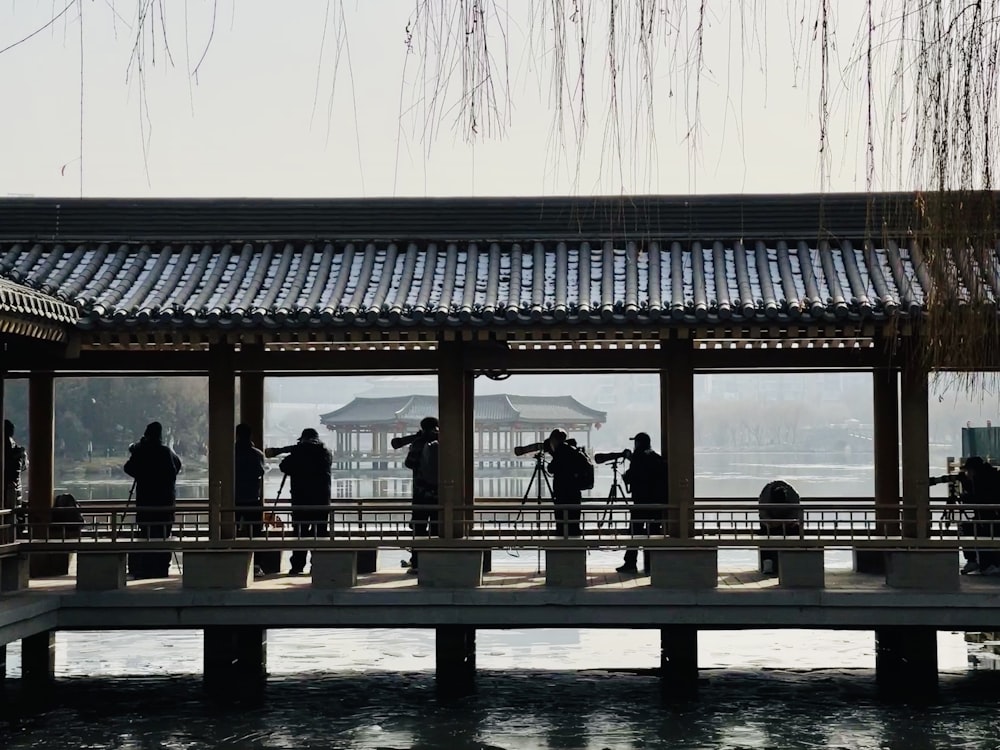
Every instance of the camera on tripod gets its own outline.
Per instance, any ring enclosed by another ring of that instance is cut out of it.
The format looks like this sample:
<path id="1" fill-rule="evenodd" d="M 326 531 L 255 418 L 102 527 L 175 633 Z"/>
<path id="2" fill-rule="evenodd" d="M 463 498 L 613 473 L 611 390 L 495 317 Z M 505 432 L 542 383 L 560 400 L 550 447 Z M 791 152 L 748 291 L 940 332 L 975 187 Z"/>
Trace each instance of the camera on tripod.
<path id="1" fill-rule="evenodd" d="M 522 446 L 514 446 L 513 451 L 516 456 L 521 456 L 530 453 L 537 453 L 543 451 L 550 453 L 554 451 L 548 438 L 546 440 Z M 575 438 L 567 438 L 564 444 L 574 447 L 578 446 Z"/>
<path id="2" fill-rule="evenodd" d="M 629 449 L 625 449 L 621 451 L 610 453 L 597 453 L 593 456 L 596 463 L 601 464 L 611 461 L 627 460 L 631 458 L 633 452 Z"/>

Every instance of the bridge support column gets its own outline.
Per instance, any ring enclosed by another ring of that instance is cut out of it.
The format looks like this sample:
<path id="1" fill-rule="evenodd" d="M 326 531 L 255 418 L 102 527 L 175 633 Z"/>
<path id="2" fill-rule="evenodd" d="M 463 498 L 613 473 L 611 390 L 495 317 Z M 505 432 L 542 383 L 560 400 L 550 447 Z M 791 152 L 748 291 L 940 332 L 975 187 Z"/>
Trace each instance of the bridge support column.
<path id="1" fill-rule="evenodd" d="M 54 679 L 55 669 L 55 631 L 46 631 L 23 638 L 21 642 L 21 662 L 22 682 L 29 687 L 38 687 L 47 685 Z"/>
<path id="2" fill-rule="evenodd" d="M 660 630 L 661 645 L 660 668 L 661 689 L 664 694 L 673 697 L 689 697 L 697 694 L 698 680 L 698 632 L 695 627 L 684 625 L 671 625 Z"/>
<path id="3" fill-rule="evenodd" d="M 906 626 L 876 628 L 876 681 L 879 689 L 887 697 L 922 697 L 932 695 L 938 688 L 937 644 L 936 631 L 929 627 Z"/>
<path id="4" fill-rule="evenodd" d="M 210 692 L 229 693 L 262 684 L 266 676 L 267 632 L 262 626 L 215 626 L 205 628 L 203 636 L 204 658 L 204 683 Z"/>
<path id="5" fill-rule="evenodd" d="M 476 628 L 465 626 L 438 626 L 436 630 L 436 687 L 438 694 L 444 697 L 460 697 L 472 694 L 475 690 L 476 664 Z"/>

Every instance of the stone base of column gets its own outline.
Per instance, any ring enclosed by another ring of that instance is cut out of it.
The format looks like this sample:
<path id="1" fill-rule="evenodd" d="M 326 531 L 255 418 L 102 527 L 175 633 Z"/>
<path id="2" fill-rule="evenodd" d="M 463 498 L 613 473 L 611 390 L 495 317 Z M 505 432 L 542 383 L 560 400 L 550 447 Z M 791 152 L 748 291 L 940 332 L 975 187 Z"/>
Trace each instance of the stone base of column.
<path id="1" fill-rule="evenodd" d="M 204 683 L 207 690 L 224 696 L 259 688 L 265 682 L 267 657 L 267 632 L 265 628 L 254 626 L 215 626 L 204 629 Z"/>
<path id="2" fill-rule="evenodd" d="M 896 588 L 944 591 L 957 591 L 960 587 L 960 575 L 959 558 L 955 551 L 892 551 L 886 553 L 886 582 L 888 586 Z"/>
<path id="3" fill-rule="evenodd" d="M 825 584 L 824 553 L 822 549 L 782 550 L 778 553 L 779 586 L 787 588 L 823 588 Z"/>
<path id="4" fill-rule="evenodd" d="M 35 552 L 30 555 L 29 569 L 31 578 L 64 576 L 69 574 L 70 562 L 70 553 L 45 553 Z"/>
<path id="5" fill-rule="evenodd" d="M 356 585 L 358 572 L 361 567 L 360 558 L 361 553 L 347 550 L 316 550 L 312 552 L 311 563 L 311 582 L 313 587 L 326 589 L 349 588 Z"/>
<path id="6" fill-rule="evenodd" d="M 650 582 L 653 587 L 683 589 L 715 589 L 718 584 L 717 548 L 681 549 L 650 549 Z"/>
<path id="7" fill-rule="evenodd" d="M 876 629 L 876 681 L 880 692 L 887 698 L 924 698 L 933 696 L 938 689 L 938 675 L 936 631 L 932 628 L 912 626 L 894 626 Z"/>
<path id="8" fill-rule="evenodd" d="M 441 588 L 473 588 L 482 585 L 482 564 L 483 550 L 454 549 L 456 550 L 419 550 L 418 584 L 422 586 Z"/>
<path id="9" fill-rule="evenodd" d="M 27 555 L 15 555 L 0 559 L 0 592 L 7 592 L 23 590 L 29 586 L 30 576 L 30 570 L 29 559 Z"/>
<path id="10" fill-rule="evenodd" d="M 476 665 L 476 633 L 475 628 L 464 626 L 438 626 L 436 630 L 436 689 L 439 696 L 450 698 L 464 697 L 475 692 Z"/>
<path id="11" fill-rule="evenodd" d="M 377 559 L 378 549 L 371 550 L 361 550 L 356 553 L 356 574 L 370 574 L 376 572 L 377 566 Z"/>
<path id="12" fill-rule="evenodd" d="M 547 549 L 545 553 L 545 578 L 546 586 L 570 588 L 581 588 L 586 587 L 588 581 L 586 572 L 587 550 L 583 549 Z"/>
<path id="13" fill-rule="evenodd" d="M 886 574 L 886 552 L 879 550 L 853 549 L 853 566 L 854 572 L 858 573 L 882 575 Z"/>
<path id="14" fill-rule="evenodd" d="M 698 633 L 696 627 L 675 625 L 661 629 L 661 646 L 660 671 L 661 691 L 666 695 L 673 697 L 688 698 L 697 694 L 698 684 Z"/>
<path id="15" fill-rule="evenodd" d="M 54 679 L 55 669 L 55 631 L 45 631 L 31 636 L 26 637 L 21 640 L 21 675 L 22 684 L 28 687 L 45 687 Z"/>
<path id="16" fill-rule="evenodd" d="M 106 553 L 77 553 L 77 579 L 76 588 L 80 591 L 98 591 L 124 589 L 126 585 L 126 569 L 127 553 L 118 553 L 108 552 Z"/>
<path id="17" fill-rule="evenodd" d="M 186 551 L 184 555 L 182 581 L 183 589 L 239 589 L 248 587 L 253 580 L 252 561 L 252 553 L 235 551 Z"/>

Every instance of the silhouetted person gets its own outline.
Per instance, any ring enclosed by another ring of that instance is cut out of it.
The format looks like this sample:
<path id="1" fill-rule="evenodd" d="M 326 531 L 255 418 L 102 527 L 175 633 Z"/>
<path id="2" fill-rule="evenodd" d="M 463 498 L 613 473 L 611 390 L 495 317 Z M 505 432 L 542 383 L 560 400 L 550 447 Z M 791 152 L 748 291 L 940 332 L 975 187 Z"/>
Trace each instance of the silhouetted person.
<path id="1" fill-rule="evenodd" d="M 995 538 L 1000 524 L 1000 509 L 982 506 L 1000 504 L 1000 472 L 978 455 L 966 459 L 963 470 L 968 479 L 969 491 L 966 496 L 973 514 L 974 535 L 981 538 Z M 1000 551 L 991 549 L 982 549 L 977 552 L 979 572 L 985 575 L 1000 575 Z"/>
<path id="2" fill-rule="evenodd" d="M 564 430 L 556 428 L 544 443 L 545 449 L 553 456 L 546 469 L 553 476 L 552 489 L 557 535 L 561 537 L 578 537 L 582 535 L 580 522 L 581 514 L 582 491 L 579 486 L 578 479 L 576 455 L 577 448 L 567 442 L 567 434 Z"/>
<path id="3" fill-rule="evenodd" d="M 324 537 L 328 535 L 329 521 L 329 508 L 332 492 L 332 454 L 319 439 L 318 433 L 313 427 L 302 430 L 299 440 L 279 465 L 280 470 L 289 476 L 291 487 L 292 522 L 298 537 Z M 289 575 L 298 575 L 304 572 L 307 556 L 307 551 L 298 549 L 291 554 Z"/>
<path id="4" fill-rule="evenodd" d="M 124 466 L 124 472 L 135 479 L 136 534 L 139 540 L 166 540 L 171 534 L 175 518 L 176 490 L 176 478 L 182 467 L 179 457 L 163 441 L 162 425 L 158 422 L 151 422 L 139 442 L 129 447 L 130 456 Z M 129 554 L 129 569 L 134 578 L 166 577 L 169 573 L 170 551 L 158 551 Z"/>
<path id="5" fill-rule="evenodd" d="M 801 529 L 802 513 L 799 494 L 790 484 L 782 480 L 776 480 L 765 485 L 758 498 L 759 505 L 760 533 L 765 536 L 774 536 L 784 538 L 790 536 L 799 536 Z M 778 572 L 778 553 L 775 549 L 761 550 L 760 556 L 763 572 L 769 574 Z"/>
<path id="6" fill-rule="evenodd" d="M 415 536 L 438 536 L 438 511 L 434 506 L 439 504 L 438 481 L 439 428 L 438 420 L 433 417 L 424 417 L 420 424 L 420 436 L 410 444 L 404 465 L 413 472 L 413 505 L 411 519 L 411 527 Z M 409 573 L 415 575 L 418 571 L 418 551 L 412 550 Z"/>
<path id="7" fill-rule="evenodd" d="M 3 476 L 3 500 L 2 507 L 14 511 L 18 537 L 28 537 L 27 516 L 27 509 L 23 501 L 21 476 L 28 466 L 28 461 L 25 448 L 14 441 L 15 425 L 9 420 L 5 419 L 3 423 L 4 429 L 4 453 Z"/>
<path id="8" fill-rule="evenodd" d="M 630 465 L 622 476 L 625 486 L 631 493 L 633 506 L 630 514 L 631 536 L 650 536 L 663 534 L 663 510 L 648 507 L 648 505 L 665 504 L 668 490 L 666 461 L 651 448 L 651 439 L 647 433 L 639 432 L 632 438 L 634 449 L 629 458 Z M 637 573 L 638 548 L 630 546 L 625 553 L 623 565 L 617 568 L 619 573 L 633 574 Z M 644 573 L 649 574 L 649 555 L 647 550 L 644 554 Z"/>
<path id="9" fill-rule="evenodd" d="M 265 473 L 265 458 L 263 452 L 253 445 L 251 426 L 240 423 L 235 430 L 234 457 L 234 489 L 235 521 L 237 528 L 237 535 L 244 535 L 254 538 L 263 536 L 263 512 L 262 479 Z M 255 575 L 262 575 L 267 572 L 261 564 L 260 553 L 255 553 Z"/>

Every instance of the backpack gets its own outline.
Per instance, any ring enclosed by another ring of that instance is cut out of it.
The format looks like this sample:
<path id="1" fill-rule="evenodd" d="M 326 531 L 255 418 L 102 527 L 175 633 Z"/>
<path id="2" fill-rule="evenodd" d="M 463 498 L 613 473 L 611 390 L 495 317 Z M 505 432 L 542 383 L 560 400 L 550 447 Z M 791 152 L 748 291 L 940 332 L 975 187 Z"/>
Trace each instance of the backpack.
<path id="1" fill-rule="evenodd" d="M 595 465 L 584 447 L 572 447 L 573 463 L 573 471 L 576 488 L 581 491 L 590 490 L 594 488 L 595 482 Z"/>

